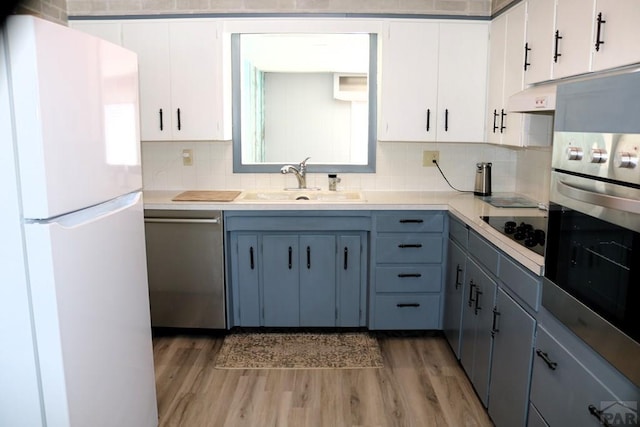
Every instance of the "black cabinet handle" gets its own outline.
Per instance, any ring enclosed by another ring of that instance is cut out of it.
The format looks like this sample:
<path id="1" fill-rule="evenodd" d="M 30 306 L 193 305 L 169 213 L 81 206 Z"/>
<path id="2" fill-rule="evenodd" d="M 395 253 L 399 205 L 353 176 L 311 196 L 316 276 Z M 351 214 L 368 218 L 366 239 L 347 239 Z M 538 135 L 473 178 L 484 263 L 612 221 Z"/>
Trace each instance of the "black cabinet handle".
<path id="1" fill-rule="evenodd" d="M 498 128 L 497 123 L 498 112 L 497 114 L 497 109 L 494 109 L 493 116 L 493 133 L 497 133 L 496 132 Z"/>
<path id="2" fill-rule="evenodd" d="M 425 221 L 421 219 L 400 219 L 399 222 L 403 224 L 410 223 L 422 223 Z"/>
<path id="3" fill-rule="evenodd" d="M 178 130 L 181 130 L 181 111 L 179 107 L 177 110 L 177 126 Z"/>
<path id="4" fill-rule="evenodd" d="M 531 64 L 528 61 L 528 54 L 530 50 L 531 52 L 531 48 L 529 48 L 528 43 L 528 41 L 525 45 L 524 50 L 525 50 L 524 55 L 524 69 L 526 72 L 528 68 Z"/>
<path id="5" fill-rule="evenodd" d="M 420 307 L 420 304 L 418 303 L 399 303 L 398 302 L 397 307 L 401 308 L 410 307 Z"/>
<path id="6" fill-rule="evenodd" d="M 402 278 L 420 278 L 422 275 L 419 273 L 399 273 L 397 276 L 397 277 Z"/>
<path id="7" fill-rule="evenodd" d="M 306 247 L 307 263 L 307 269 L 310 269 L 311 267 L 311 257 L 310 253 L 311 251 L 309 246 Z"/>
<path id="8" fill-rule="evenodd" d="M 601 45 L 605 43 L 601 38 L 601 34 L 602 24 L 606 23 L 606 21 L 602 19 L 602 13 L 600 12 L 597 17 L 597 32 L 595 46 L 596 51 L 599 51 Z"/>
<path id="9" fill-rule="evenodd" d="M 505 122 L 505 118 L 507 114 L 507 112 L 506 114 L 503 108 L 500 115 L 501 117 L 500 133 L 503 133 L 504 129 L 506 129 Z"/>
<path id="10" fill-rule="evenodd" d="M 422 244 L 399 244 L 398 247 L 401 248 L 421 248 L 422 246 Z"/>
<path id="11" fill-rule="evenodd" d="M 445 131 L 448 131 L 448 118 L 449 116 L 448 109 L 445 109 Z"/>
<path id="12" fill-rule="evenodd" d="M 430 109 L 427 109 L 426 126 L 426 131 L 429 132 L 430 130 Z"/>
<path id="13" fill-rule="evenodd" d="M 474 309 L 474 314 L 477 315 L 478 315 L 478 310 L 479 312 L 482 308 L 479 305 L 479 301 L 480 295 L 484 294 L 483 293 L 477 285 L 476 288 L 476 295 Z"/>
<path id="14" fill-rule="evenodd" d="M 476 285 L 474 284 L 473 280 L 470 280 L 469 285 L 470 285 L 469 290 L 468 306 L 471 307 L 473 302 L 474 302 L 473 295 L 473 290 Z"/>
<path id="15" fill-rule="evenodd" d="M 536 353 L 547 365 L 551 370 L 556 370 L 557 366 L 557 363 L 550 360 L 547 353 L 539 349 L 536 349 Z"/>
<path id="16" fill-rule="evenodd" d="M 344 249 L 344 270 L 347 270 L 348 268 L 348 249 L 346 246 Z"/>
<path id="17" fill-rule="evenodd" d="M 564 37 L 560 36 L 559 30 L 556 30 L 555 34 L 555 38 L 554 57 L 554 63 L 557 63 L 560 56 L 562 56 L 563 55 L 559 53 L 559 40 L 563 38 Z"/>
<path id="18" fill-rule="evenodd" d="M 598 419 L 601 424 L 606 427 L 612 427 L 612 426 L 609 422 L 604 415 L 604 411 L 602 410 L 598 410 L 594 405 L 590 404 L 588 408 L 589 413 Z"/>
<path id="19" fill-rule="evenodd" d="M 499 333 L 499 329 L 496 327 L 497 323 L 497 317 L 501 315 L 499 311 L 498 313 L 497 307 L 494 307 L 492 311 L 493 313 L 493 319 L 492 321 L 491 334 L 493 338 L 498 331 Z"/>
<path id="20" fill-rule="evenodd" d="M 459 274 L 463 271 L 459 264 L 456 267 L 456 272 L 455 285 L 455 289 L 457 290 L 461 284 L 459 281 Z"/>
<path id="21" fill-rule="evenodd" d="M 292 269 L 292 248 L 290 245 L 288 248 L 288 268 L 291 269 Z"/>
<path id="22" fill-rule="evenodd" d="M 253 270 L 255 269 L 254 256 L 254 248 L 252 247 L 251 246 L 249 250 L 250 260 L 250 266 L 251 270 Z"/>
<path id="23" fill-rule="evenodd" d="M 161 109 L 159 109 L 159 118 L 160 130 L 163 131 L 163 110 Z"/>

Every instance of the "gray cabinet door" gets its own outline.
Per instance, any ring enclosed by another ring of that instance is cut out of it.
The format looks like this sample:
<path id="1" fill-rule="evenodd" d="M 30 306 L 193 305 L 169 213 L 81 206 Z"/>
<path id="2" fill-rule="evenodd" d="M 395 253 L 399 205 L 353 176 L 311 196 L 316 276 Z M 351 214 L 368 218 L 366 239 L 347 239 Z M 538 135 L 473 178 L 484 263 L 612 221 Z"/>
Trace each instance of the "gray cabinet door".
<path id="1" fill-rule="evenodd" d="M 237 287 L 237 297 L 238 301 L 233 303 L 236 310 L 235 317 L 235 322 L 237 326 L 243 326 L 252 327 L 261 325 L 260 318 L 259 266 L 258 268 L 259 256 L 258 236 L 255 234 L 236 234 L 232 239 L 232 244 L 235 244 L 236 251 L 232 259 L 235 260 L 232 270 L 232 274 L 237 276 L 232 278 Z"/>
<path id="2" fill-rule="evenodd" d="M 263 326 L 288 327 L 299 326 L 299 273 L 300 269 L 299 260 L 299 240 L 296 234 L 280 235 L 264 234 L 262 241 L 262 252 L 263 294 Z"/>
<path id="3" fill-rule="evenodd" d="M 299 298 L 299 316 L 300 326 L 317 326 L 327 327 L 336 325 L 336 239 L 334 235 L 301 235 L 299 241 L 299 263 L 300 267 Z"/>
<path id="4" fill-rule="evenodd" d="M 465 301 L 463 307 L 461 362 L 477 393 L 486 408 L 488 402 L 490 365 L 491 361 L 492 341 L 491 331 L 493 316 L 492 309 L 494 304 L 497 286 L 495 282 L 471 259 L 467 259 L 465 281 Z"/>
<path id="5" fill-rule="evenodd" d="M 460 358 L 460 345 L 462 314 L 463 292 L 463 285 L 465 280 L 466 254 L 453 240 L 449 239 L 448 248 L 447 274 L 445 285 L 445 299 L 444 306 L 443 327 L 444 333 L 457 358 Z"/>
<path id="6" fill-rule="evenodd" d="M 535 320 L 509 296 L 502 289 L 498 289 L 495 309 L 493 315 L 494 338 L 491 375 L 491 382 L 489 396 L 489 413 L 497 427 L 525 426 L 529 401 L 529 383 L 532 366 Z"/>
<path id="7" fill-rule="evenodd" d="M 361 299 L 363 291 L 362 286 L 363 282 L 362 255 L 361 235 L 339 235 L 337 239 L 336 269 L 338 293 L 337 308 L 338 313 L 337 326 L 346 327 L 354 327 L 361 326 Z"/>

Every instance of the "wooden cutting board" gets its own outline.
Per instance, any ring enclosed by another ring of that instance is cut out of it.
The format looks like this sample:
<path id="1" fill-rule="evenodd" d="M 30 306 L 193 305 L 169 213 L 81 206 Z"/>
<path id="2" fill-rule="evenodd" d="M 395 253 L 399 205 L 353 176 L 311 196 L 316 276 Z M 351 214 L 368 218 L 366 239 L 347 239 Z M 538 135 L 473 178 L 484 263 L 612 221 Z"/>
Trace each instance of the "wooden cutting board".
<path id="1" fill-rule="evenodd" d="M 179 194 L 172 199 L 172 201 L 192 201 L 215 202 L 229 202 L 234 200 L 242 191 L 220 191 L 198 190 L 193 190 L 191 191 L 186 191 Z"/>

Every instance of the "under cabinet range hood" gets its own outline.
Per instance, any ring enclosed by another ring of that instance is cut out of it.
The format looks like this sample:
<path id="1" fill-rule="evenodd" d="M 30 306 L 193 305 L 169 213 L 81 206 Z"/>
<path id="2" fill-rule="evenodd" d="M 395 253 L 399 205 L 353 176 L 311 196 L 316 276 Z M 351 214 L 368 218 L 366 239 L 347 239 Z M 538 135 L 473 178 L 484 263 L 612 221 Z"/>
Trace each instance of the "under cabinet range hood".
<path id="1" fill-rule="evenodd" d="M 555 111 L 556 101 L 556 93 L 557 83 L 546 83 L 539 85 L 530 87 L 509 97 L 507 104 L 507 109 L 509 112 L 530 113 L 551 113 Z"/>

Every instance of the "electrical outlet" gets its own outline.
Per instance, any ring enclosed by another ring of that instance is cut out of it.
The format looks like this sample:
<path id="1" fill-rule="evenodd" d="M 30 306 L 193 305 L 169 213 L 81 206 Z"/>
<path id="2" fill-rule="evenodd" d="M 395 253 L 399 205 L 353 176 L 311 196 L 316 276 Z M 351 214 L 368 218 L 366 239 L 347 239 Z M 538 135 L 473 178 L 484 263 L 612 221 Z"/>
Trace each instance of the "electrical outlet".
<path id="1" fill-rule="evenodd" d="M 427 150 L 423 151 L 423 166 L 426 167 L 434 167 L 436 166 L 434 162 L 433 163 L 434 159 L 439 165 L 439 151 L 425 151 Z"/>
<path id="2" fill-rule="evenodd" d="M 191 149 L 183 149 L 182 154 L 183 166 L 192 166 L 193 164 L 193 154 Z"/>

